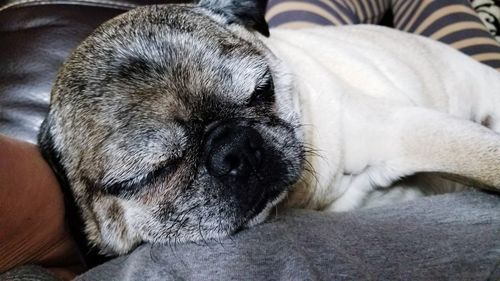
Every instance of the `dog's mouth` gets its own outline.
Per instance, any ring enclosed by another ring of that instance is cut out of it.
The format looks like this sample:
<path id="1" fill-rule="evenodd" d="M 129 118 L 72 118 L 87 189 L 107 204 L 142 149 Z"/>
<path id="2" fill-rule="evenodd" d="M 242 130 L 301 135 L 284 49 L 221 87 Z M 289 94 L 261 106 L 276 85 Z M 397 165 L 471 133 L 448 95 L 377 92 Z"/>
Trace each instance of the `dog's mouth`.
<path id="1" fill-rule="evenodd" d="M 259 198 L 259 199 L 255 204 L 247 213 L 232 233 L 236 233 L 242 230 L 255 226 L 264 222 L 269 216 L 271 212 L 279 203 L 285 199 L 288 193 L 288 189 L 280 192 L 277 191 L 273 194 L 269 196 Z"/>
<path id="2" fill-rule="evenodd" d="M 258 211 L 254 211 L 252 215 L 249 218 L 249 219 L 244 226 L 245 228 L 252 227 L 261 223 L 265 221 L 269 216 L 273 208 L 275 208 L 279 203 L 285 199 L 288 193 L 288 191 L 286 190 L 278 195 L 273 199 L 271 200 L 263 201 L 259 203 L 255 210 L 260 210 Z"/>

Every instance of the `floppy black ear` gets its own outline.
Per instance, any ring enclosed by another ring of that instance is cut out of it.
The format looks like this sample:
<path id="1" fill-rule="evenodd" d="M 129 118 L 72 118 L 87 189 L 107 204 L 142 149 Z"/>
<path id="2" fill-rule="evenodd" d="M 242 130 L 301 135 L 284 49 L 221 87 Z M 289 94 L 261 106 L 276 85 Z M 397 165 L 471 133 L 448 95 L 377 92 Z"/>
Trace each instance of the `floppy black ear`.
<path id="1" fill-rule="evenodd" d="M 241 24 L 250 29 L 256 30 L 268 38 L 269 34 L 269 28 L 267 23 L 265 20 L 265 13 L 268 0 L 200 0 L 199 5 L 205 8 L 207 8 L 223 14 L 229 19 L 230 23 L 235 22 Z"/>

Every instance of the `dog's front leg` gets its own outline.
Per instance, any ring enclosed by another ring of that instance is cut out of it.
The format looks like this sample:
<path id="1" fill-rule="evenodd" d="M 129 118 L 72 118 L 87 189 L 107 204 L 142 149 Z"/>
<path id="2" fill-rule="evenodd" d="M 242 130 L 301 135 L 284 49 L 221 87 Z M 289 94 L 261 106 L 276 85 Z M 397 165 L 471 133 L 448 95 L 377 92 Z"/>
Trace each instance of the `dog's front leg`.
<path id="1" fill-rule="evenodd" d="M 395 122 L 394 127 L 396 137 L 395 144 L 398 148 L 398 155 L 391 155 L 392 159 L 388 159 L 388 163 L 396 169 L 401 168 L 410 174 L 418 172 L 439 172 L 466 178 L 472 181 L 478 186 L 500 191 L 500 135 L 489 129 L 471 121 L 456 118 L 444 113 L 421 108 L 401 108 L 394 113 Z"/>
<path id="2" fill-rule="evenodd" d="M 346 105 L 344 117 L 345 174 L 351 177 L 349 185 L 345 192 L 329 209 L 336 211 L 343 211 L 362 206 L 363 197 L 374 188 L 390 186 L 394 181 L 406 176 L 421 172 L 435 172 L 447 174 L 468 180 L 475 186 L 500 191 L 500 135 L 476 123 L 433 110 L 420 107 L 412 107 L 379 103 L 363 104 Z"/>

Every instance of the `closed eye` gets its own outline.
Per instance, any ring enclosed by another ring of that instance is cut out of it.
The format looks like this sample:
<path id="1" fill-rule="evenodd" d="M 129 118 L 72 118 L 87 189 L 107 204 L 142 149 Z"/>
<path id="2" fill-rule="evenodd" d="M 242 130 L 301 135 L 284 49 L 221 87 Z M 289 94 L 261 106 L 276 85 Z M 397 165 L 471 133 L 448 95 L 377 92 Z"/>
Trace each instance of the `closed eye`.
<path id="1" fill-rule="evenodd" d="M 144 175 L 128 179 L 120 182 L 110 184 L 104 186 L 103 191 L 110 195 L 121 196 L 129 196 L 141 191 L 144 187 L 149 185 L 158 180 L 163 180 L 177 169 L 179 161 L 177 160 L 175 161 L 171 161 L 166 164 L 161 165 L 156 169 Z"/>
<path id="2" fill-rule="evenodd" d="M 275 101 L 274 89 L 274 85 L 272 77 L 268 70 L 264 75 L 259 84 L 255 89 L 250 98 L 248 104 L 250 106 L 255 106 L 271 104 Z"/>

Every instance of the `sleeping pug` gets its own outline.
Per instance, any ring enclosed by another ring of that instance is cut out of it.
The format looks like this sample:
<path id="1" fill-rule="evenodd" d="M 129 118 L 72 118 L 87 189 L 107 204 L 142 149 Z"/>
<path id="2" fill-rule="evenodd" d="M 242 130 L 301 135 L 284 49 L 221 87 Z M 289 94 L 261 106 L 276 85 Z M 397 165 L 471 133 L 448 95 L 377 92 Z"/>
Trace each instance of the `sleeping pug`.
<path id="1" fill-rule="evenodd" d="M 50 110 L 42 126 L 39 141 L 44 154 L 64 184 L 68 186 L 83 221 L 86 237 L 102 254 L 113 255 L 126 253 L 142 242 L 171 243 L 221 237 L 263 221 L 276 204 L 332 211 L 344 211 L 409 199 L 426 194 L 455 190 L 471 186 L 499 190 L 500 184 L 500 95 L 500 74 L 445 45 L 420 37 L 377 26 L 354 26 L 293 30 L 269 30 L 264 18 L 266 1 L 202 0 L 199 4 L 149 6 L 136 9 L 115 18 L 102 25 L 75 50 L 62 67 L 53 88 Z"/>

